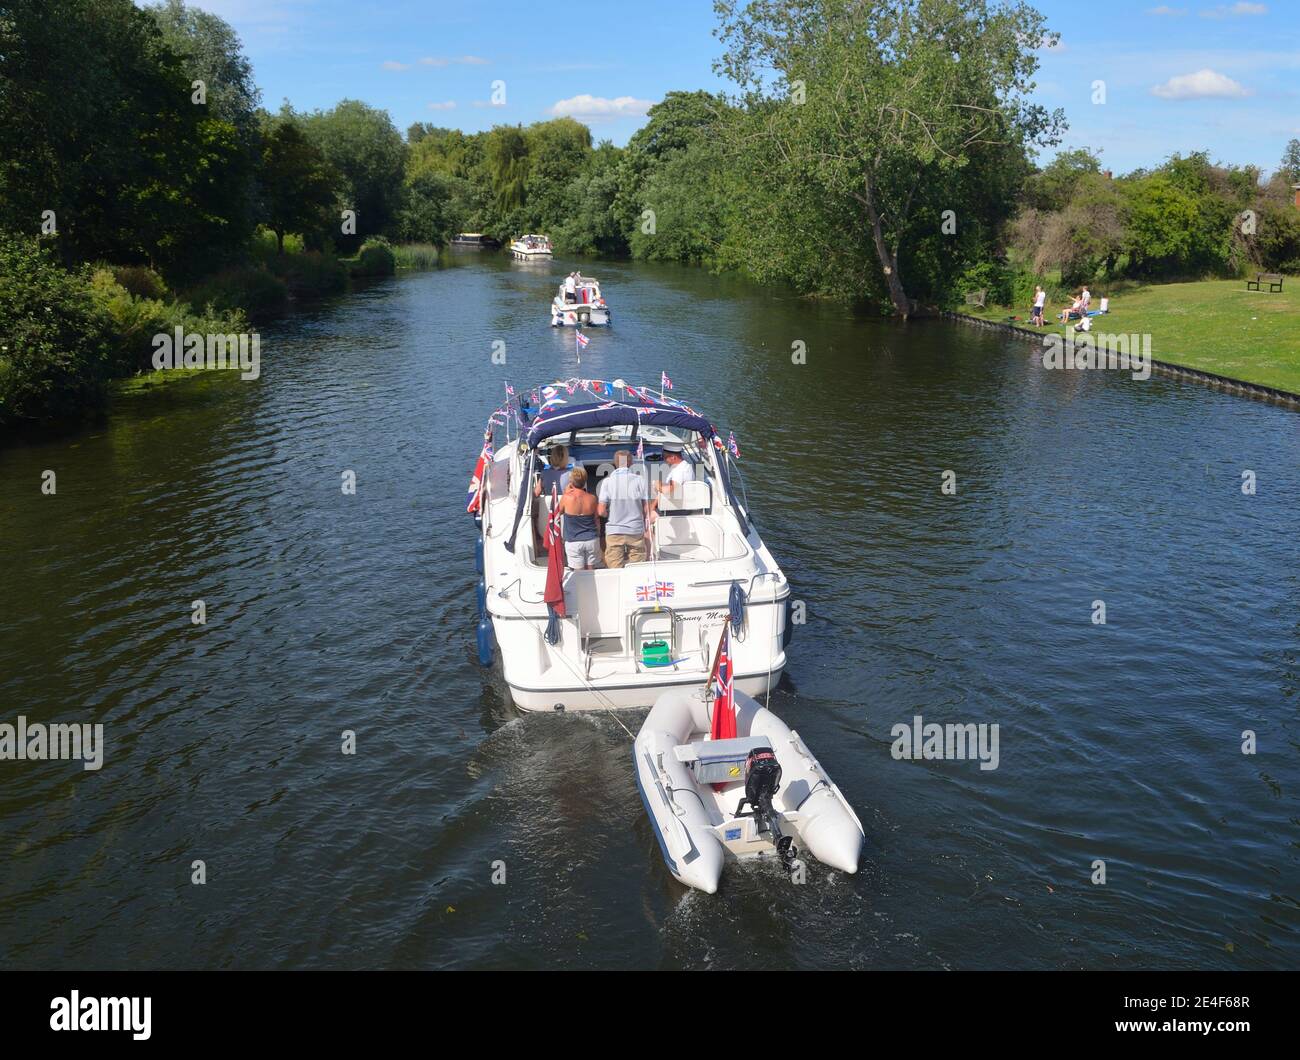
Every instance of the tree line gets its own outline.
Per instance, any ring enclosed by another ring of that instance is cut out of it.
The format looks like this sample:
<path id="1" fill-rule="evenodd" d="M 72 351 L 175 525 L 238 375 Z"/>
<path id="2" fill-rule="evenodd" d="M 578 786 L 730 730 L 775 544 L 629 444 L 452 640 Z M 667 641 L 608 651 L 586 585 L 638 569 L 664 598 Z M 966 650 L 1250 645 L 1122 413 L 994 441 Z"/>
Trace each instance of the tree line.
<path id="1" fill-rule="evenodd" d="M 954 304 L 976 286 L 1013 298 L 1049 270 L 1066 284 L 1120 277 L 1154 279 L 1300 267 L 1300 213 L 1288 205 L 1289 184 L 1300 180 L 1300 143 L 1266 184 L 1256 168 L 1216 165 L 1197 152 L 1113 180 L 1088 150 L 1065 151 L 1040 169 L 1033 159 L 1064 139 L 1065 118 L 1032 102 L 1040 50 L 1056 43 L 1041 13 L 1024 0 L 717 0 L 718 71 L 733 86 L 729 92 L 669 92 L 622 148 L 568 117 L 471 133 L 420 122 L 400 133 L 386 111 L 354 99 L 317 111 L 265 109 L 237 35 L 222 19 L 177 0 L 137 8 L 130 0 L 10 0 L 0 8 L 0 289 L 0 424 L 53 418 L 94 404 L 108 379 L 146 367 L 147 335 L 185 320 L 229 331 L 298 298 L 335 293 L 354 275 L 392 271 L 395 244 L 443 245 L 458 231 L 479 231 L 503 240 L 531 231 L 551 234 L 559 253 L 692 263 L 899 316 Z M 79 328 L 53 330 L 44 307 L 54 298 Z"/>

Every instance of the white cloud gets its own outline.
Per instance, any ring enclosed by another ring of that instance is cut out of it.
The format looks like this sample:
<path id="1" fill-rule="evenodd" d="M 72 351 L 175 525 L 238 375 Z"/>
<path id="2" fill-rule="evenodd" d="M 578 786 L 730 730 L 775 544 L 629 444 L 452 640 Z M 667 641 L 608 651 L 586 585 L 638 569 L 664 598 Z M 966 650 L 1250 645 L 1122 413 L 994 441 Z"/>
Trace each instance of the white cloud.
<path id="1" fill-rule="evenodd" d="M 1173 8 L 1167 5 L 1160 5 L 1147 11 L 1146 14 L 1152 16 L 1167 16 L 1178 17 L 1185 16 L 1189 11 L 1184 8 Z"/>
<path id="2" fill-rule="evenodd" d="M 1230 5 L 1221 5 L 1213 9 L 1200 11 L 1201 17 L 1208 18 L 1224 18 L 1250 16 L 1261 16 L 1267 14 L 1268 10 L 1267 5 L 1260 3 L 1247 2 L 1241 1 Z"/>
<path id="3" fill-rule="evenodd" d="M 625 96 L 613 98 L 597 97 L 586 93 L 571 98 L 558 101 L 550 109 L 550 113 L 557 116 L 567 116 L 584 120 L 607 120 L 625 117 L 643 117 L 654 102 L 647 100 L 639 100 L 630 96 Z"/>
<path id="4" fill-rule="evenodd" d="M 1152 93 L 1161 98 L 1171 100 L 1182 100 L 1212 98 L 1229 99 L 1243 98 L 1251 94 L 1249 90 L 1227 76 L 1206 68 L 1193 73 L 1171 77 L 1168 81 L 1153 87 Z"/>
<path id="5" fill-rule="evenodd" d="M 436 67 L 445 67 L 452 64 L 459 65 L 488 65 L 488 60 L 479 56 L 467 55 L 453 58 L 435 57 L 422 57 L 417 61 L 422 65 Z"/>
<path id="6" fill-rule="evenodd" d="M 403 71 L 410 68 L 410 64 L 389 60 L 381 64 L 383 69 L 393 71 Z"/>
<path id="7" fill-rule="evenodd" d="M 435 111 L 446 111 L 455 109 L 457 105 L 455 101 L 446 101 L 444 102 L 431 102 L 427 105 L 428 109 Z"/>

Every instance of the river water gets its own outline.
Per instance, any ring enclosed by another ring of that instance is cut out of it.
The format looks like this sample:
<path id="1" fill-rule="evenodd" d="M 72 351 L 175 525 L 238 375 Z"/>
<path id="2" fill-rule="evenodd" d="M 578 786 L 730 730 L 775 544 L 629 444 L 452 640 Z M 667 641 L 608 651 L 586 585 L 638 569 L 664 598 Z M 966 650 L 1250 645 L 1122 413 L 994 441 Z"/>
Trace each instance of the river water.
<path id="1" fill-rule="evenodd" d="M 801 887 L 767 864 L 730 870 L 717 896 L 686 892 L 667 875 L 635 789 L 628 736 L 610 715 L 520 716 L 475 656 L 472 533 L 464 492 L 485 419 L 504 391 L 576 372 L 572 333 L 548 328 L 547 302 L 568 262 L 536 267 L 468 253 L 441 270 L 398 277 L 262 330 L 262 378 L 170 387 L 121 403 L 106 424 L 73 437 L 0 450 L 0 722 L 102 722 L 105 763 L 0 761 L 0 967 L 1279 968 L 1300 962 L 1300 415 L 1184 382 L 1100 372 L 1045 371 L 1027 343 L 943 322 L 886 323 L 686 268 L 601 263 L 615 327 L 591 335 L 582 374 L 654 382 L 665 369 L 681 395 L 737 435 L 754 515 L 807 610 L 772 707 L 800 732 L 858 811 L 868 836 L 862 871 L 852 878 L 816 866 Z M 999 766 L 893 758 L 891 729 L 923 721 L 998 725 Z M 42 471 L 56 471 L 57 493 L 41 493 Z M 940 492 L 943 471 L 956 472 L 956 495 Z M 1255 471 L 1257 493 L 1242 493 L 1242 470 Z M 343 731 L 356 733 L 356 754 L 341 753 Z"/>

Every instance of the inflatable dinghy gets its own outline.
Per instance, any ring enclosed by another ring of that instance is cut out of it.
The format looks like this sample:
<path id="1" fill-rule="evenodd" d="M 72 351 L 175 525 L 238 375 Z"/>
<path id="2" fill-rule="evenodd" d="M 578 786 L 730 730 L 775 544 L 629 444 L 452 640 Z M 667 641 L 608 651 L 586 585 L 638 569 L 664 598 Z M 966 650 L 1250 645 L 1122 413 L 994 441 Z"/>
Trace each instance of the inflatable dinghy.
<path id="1" fill-rule="evenodd" d="M 852 874 L 857 871 L 864 838 L 863 827 L 851 807 L 798 736 L 777 717 L 743 692 L 735 691 L 736 738 L 710 740 L 712 702 L 703 688 L 667 691 L 659 696 L 633 744 L 638 786 L 668 868 L 681 883 L 714 894 L 727 860 L 777 855 L 789 871 L 796 870 L 796 854 L 805 850 L 827 865 Z"/>

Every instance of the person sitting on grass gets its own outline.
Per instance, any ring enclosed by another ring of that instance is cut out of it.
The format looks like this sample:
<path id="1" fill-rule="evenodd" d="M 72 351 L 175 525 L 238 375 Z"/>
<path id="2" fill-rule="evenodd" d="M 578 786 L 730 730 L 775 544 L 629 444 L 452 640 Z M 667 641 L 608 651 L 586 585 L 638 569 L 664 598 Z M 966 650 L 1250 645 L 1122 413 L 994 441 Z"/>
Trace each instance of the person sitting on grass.
<path id="1" fill-rule="evenodd" d="M 1076 295 L 1073 299 L 1071 305 L 1067 308 L 1062 310 L 1059 315 L 1059 319 L 1063 324 L 1070 320 L 1079 318 L 1083 313 L 1083 304 L 1080 296 Z"/>

